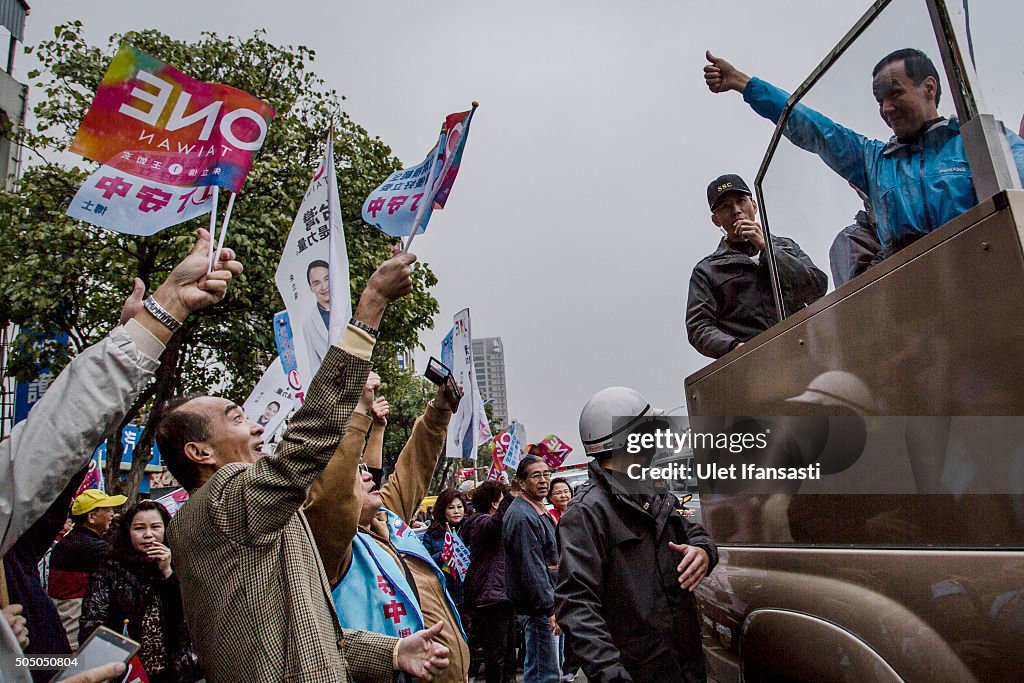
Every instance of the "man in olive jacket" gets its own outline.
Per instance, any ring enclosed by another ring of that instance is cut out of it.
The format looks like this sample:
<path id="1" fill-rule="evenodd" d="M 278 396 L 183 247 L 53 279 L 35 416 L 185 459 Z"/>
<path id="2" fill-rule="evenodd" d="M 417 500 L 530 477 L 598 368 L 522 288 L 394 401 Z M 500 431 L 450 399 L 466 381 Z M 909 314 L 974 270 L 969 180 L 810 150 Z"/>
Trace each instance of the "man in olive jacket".
<path id="1" fill-rule="evenodd" d="M 294 414 L 275 455 L 263 455 L 263 427 L 246 418 L 241 408 L 227 399 L 209 396 L 180 398 L 169 406 L 158 424 L 156 440 L 173 476 L 191 493 L 168 527 L 167 538 L 181 586 L 185 618 L 208 683 L 287 681 L 291 683 L 391 683 L 397 668 L 427 680 L 447 665 L 447 650 L 432 641 L 441 625 L 400 639 L 340 628 L 327 579 L 306 520 L 300 509 L 309 488 L 338 447 L 368 375 L 377 329 L 386 305 L 411 291 L 413 254 L 398 254 L 381 265 L 370 277 L 349 326 L 330 349 L 308 388 L 303 406 Z"/>

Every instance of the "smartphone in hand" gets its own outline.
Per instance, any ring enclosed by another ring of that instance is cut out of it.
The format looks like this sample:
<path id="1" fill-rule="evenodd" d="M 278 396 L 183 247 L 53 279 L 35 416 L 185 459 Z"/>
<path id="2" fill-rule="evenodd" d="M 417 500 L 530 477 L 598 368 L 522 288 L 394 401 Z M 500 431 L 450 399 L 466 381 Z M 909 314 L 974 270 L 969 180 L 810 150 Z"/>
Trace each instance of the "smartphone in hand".
<path id="1" fill-rule="evenodd" d="M 140 644 L 129 638 L 125 637 L 106 627 L 100 626 L 89 637 L 76 653 L 71 656 L 73 664 L 59 672 L 53 680 L 54 683 L 66 680 L 77 674 L 117 661 L 121 661 L 127 665 L 139 650 Z"/>

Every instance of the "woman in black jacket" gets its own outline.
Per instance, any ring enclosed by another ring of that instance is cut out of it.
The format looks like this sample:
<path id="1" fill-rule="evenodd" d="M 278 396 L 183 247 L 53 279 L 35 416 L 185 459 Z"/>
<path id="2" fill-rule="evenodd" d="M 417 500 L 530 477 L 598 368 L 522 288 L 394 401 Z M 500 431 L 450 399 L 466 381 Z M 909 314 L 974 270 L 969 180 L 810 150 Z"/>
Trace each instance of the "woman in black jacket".
<path id="1" fill-rule="evenodd" d="M 473 646 L 483 650 L 486 667 L 485 683 L 513 683 L 516 679 L 516 632 L 514 611 L 505 591 L 505 557 L 502 539 L 502 526 L 505 513 L 513 499 L 501 483 L 486 480 L 473 491 L 472 501 L 475 512 L 463 525 L 463 537 L 471 552 L 471 559 L 465 585 L 466 605 L 472 617 L 470 635 Z"/>
<path id="2" fill-rule="evenodd" d="M 122 517 L 108 556 L 91 577 L 84 598 L 80 623 L 80 634 L 83 641 L 99 626 L 103 625 L 120 633 L 127 623 L 128 636 L 142 644 L 137 656 L 152 683 L 193 683 L 203 677 L 194 656 L 184 618 L 178 581 L 171 567 L 171 552 L 164 542 L 165 529 L 170 520 L 169 514 L 161 504 L 144 499 L 131 507 Z"/>

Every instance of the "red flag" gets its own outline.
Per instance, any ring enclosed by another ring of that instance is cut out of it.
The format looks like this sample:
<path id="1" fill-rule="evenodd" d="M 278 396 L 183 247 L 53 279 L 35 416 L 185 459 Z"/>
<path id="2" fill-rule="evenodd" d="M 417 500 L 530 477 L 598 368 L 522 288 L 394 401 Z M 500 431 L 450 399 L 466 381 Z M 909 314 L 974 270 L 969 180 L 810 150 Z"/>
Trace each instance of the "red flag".
<path id="1" fill-rule="evenodd" d="M 128 664 L 122 683 L 149 683 L 149 678 L 143 667 L 137 653 Z"/>
<path id="2" fill-rule="evenodd" d="M 553 469 L 557 469 L 564 461 L 569 453 L 573 450 L 569 445 L 553 434 L 550 434 L 539 443 L 529 445 L 526 449 L 527 453 L 543 458 L 548 465 Z"/>

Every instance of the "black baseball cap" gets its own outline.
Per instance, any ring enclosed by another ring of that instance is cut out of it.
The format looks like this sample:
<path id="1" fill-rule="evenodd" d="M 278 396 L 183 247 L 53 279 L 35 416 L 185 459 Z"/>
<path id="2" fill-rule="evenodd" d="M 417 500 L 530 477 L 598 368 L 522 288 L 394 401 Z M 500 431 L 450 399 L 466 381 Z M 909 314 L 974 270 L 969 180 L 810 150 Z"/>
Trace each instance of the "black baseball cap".
<path id="1" fill-rule="evenodd" d="M 714 210 L 715 205 L 722 196 L 730 192 L 740 192 L 752 197 L 752 193 L 747 185 L 740 176 L 733 174 L 726 174 L 719 177 L 710 183 L 707 189 L 707 195 L 709 207 Z"/>

